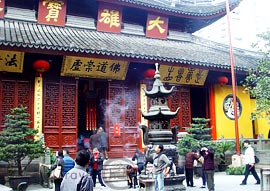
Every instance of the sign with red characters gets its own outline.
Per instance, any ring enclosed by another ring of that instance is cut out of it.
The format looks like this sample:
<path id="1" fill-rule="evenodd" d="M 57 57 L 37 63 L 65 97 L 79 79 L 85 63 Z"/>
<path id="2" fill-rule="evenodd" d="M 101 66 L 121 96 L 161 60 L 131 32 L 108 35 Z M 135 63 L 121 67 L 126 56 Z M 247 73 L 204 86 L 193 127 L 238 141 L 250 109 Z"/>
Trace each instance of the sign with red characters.
<path id="1" fill-rule="evenodd" d="M 148 14 L 146 29 L 146 36 L 149 37 L 162 39 L 166 39 L 167 38 L 168 26 L 168 18 L 166 17 L 156 15 Z"/>
<path id="2" fill-rule="evenodd" d="M 120 135 L 120 125 L 118 124 L 114 124 L 114 137 L 119 137 Z"/>
<path id="3" fill-rule="evenodd" d="M 5 0 L 0 0 L 0 18 L 4 18 L 5 6 Z"/>
<path id="4" fill-rule="evenodd" d="M 122 18 L 122 11 L 121 7 L 110 5 L 111 4 L 100 3 L 98 11 L 97 29 L 98 31 L 109 32 L 119 33 L 121 32 Z"/>
<path id="5" fill-rule="evenodd" d="M 59 26 L 63 26 L 65 25 L 66 9 L 66 0 L 39 0 L 38 17 L 38 23 L 43 24 L 54 25 Z"/>

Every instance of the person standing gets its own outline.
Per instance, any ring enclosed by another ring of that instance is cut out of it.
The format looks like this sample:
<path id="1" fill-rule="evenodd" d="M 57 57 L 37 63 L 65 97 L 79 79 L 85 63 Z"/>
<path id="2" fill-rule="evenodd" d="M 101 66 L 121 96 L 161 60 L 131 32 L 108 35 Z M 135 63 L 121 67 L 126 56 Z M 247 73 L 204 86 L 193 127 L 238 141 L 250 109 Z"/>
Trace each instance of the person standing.
<path id="1" fill-rule="evenodd" d="M 194 187 L 196 186 L 194 186 L 193 177 L 194 165 L 194 161 L 199 159 L 199 156 L 197 152 L 195 151 L 197 150 L 193 150 L 191 151 L 186 154 L 185 165 L 185 173 L 187 186 Z"/>
<path id="2" fill-rule="evenodd" d="M 206 188 L 206 180 L 205 173 L 202 167 L 201 169 L 201 174 L 202 182 L 202 186 L 199 188 Z M 204 159 L 203 157 L 200 152 L 200 156 L 198 160 L 201 164 L 203 167 Z"/>
<path id="3" fill-rule="evenodd" d="M 100 135 L 100 142 L 101 150 L 103 154 L 106 158 L 106 160 L 108 159 L 107 148 L 107 135 L 103 128 L 101 127 L 99 127 L 98 132 Z"/>
<path id="4" fill-rule="evenodd" d="M 244 156 L 245 162 L 245 169 L 244 178 L 241 184 L 239 185 L 246 185 L 247 183 L 247 179 L 249 175 L 250 171 L 254 177 L 255 178 L 257 182 L 254 184 L 260 184 L 260 178 L 259 178 L 255 168 L 255 154 L 254 150 L 250 144 L 250 142 L 249 140 L 245 140 L 244 143 L 244 147 L 246 148 Z"/>
<path id="5" fill-rule="evenodd" d="M 137 160 L 138 172 L 140 175 L 141 173 L 144 168 L 144 163 L 145 159 L 144 154 L 141 150 L 137 148 L 135 153 L 132 158 L 132 162 L 133 161 Z"/>
<path id="6" fill-rule="evenodd" d="M 92 150 L 95 148 L 97 148 L 101 153 L 101 142 L 100 135 L 98 132 L 90 136 L 89 140 L 90 146 Z"/>
<path id="7" fill-rule="evenodd" d="M 214 183 L 214 168 L 215 170 L 214 163 L 214 153 L 211 151 L 207 149 L 209 148 L 203 147 L 201 150 L 201 154 L 204 158 L 204 161 L 203 166 L 202 166 L 204 171 L 207 184 L 207 187 L 209 191 L 214 191 L 215 184 Z"/>
<path id="8" fill-rule="evenodd" d="M 56 157 L 55 161 L 53 165 L 40 164 L 40 166 L 44 166 L 50 169 L 51 171 L 57 168 L 57 166 L 61 166 L 60 178 L 54 179 L 54 181 L 55 191 L 60 191 L 60 186 L 64 176 L 64 169 L 63 152 L 62 150 L 58 150 L 55 155 L 56 155 Z"/>
<path id="9" fill-rule="evenodd" d="M 129 189 L 130 188 L 134 187 L 134 189 L 136 188 L 138 184 L 137 177 L 137 172 L 138 168 L 137 166 L 132 164 L 128 164 L 126 167 L 126 174 L 128 182 Z"/>
<path id="10" fill-rule="evenodd" d="M 103 169 L 103 165 L 104 157 L 102 153 L 101 154 L 97 148 L 95 148 L 93 149 L 93 153 L 90 157 L 90 165 L 92 168 L 92 177 L 94 185 L 95 188 L 96 184 L 96 178 L 98 175 L 99 184 L 100 182 L 101 186 L 106 187 L 106 186 L 103 181 L 102 177 L 101 172 Z"/>
<path id="11" fill-rule="evenodd" d="M 63 151 L 64 159 L 63 157 L 64 165 L 64 175 L 70 170 L 74 167 L 75 163 L 73 159 L 69 156 L 69 151 L 66 147 Z"/>
<path id="12" fill-rule="evenodd" d="M 85 150 L 81 150 L 77 152 L 75 161 L 75 165 L 71 170 L 66 173 L 61 184 L 60 190 L 63 191 L 78 191 L 76 190 L 85 191 L 93 191 L 93 182 L 91 177 L 86 171 L 86 169 L 89 165 L 89 157 L 90 157 L 89 153 Z"/>
<path id="13" fill-rule="evenodd" d="M 164 191 L 164 176 L 167 176 L 169 172 L 171 163 L 170 161 L 164 153 L 163 155 L 163 152 L 164 148 L 162 144 L 155 146 L 154 151 L 152 148 L 151 150 L 146 147 L 146 158 L 152 158 L 153 160 L 153 174 L 155 189 L 155 191 Z M 151 152 L 156 151 L 153 153 Z"/>

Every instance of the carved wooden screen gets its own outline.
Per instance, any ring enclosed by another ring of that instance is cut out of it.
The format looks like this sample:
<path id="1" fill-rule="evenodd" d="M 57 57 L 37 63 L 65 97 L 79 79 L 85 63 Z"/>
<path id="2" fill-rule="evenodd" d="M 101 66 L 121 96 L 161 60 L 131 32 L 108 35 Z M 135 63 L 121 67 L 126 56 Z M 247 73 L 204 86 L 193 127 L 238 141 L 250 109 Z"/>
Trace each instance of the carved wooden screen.
<path id="1" fill-rule="evenodd" d="M 188 87 L 184 87 L 176 86 L 172 94 L 169 98 L 169 106 L 171 110 L 172 111 L 176 111 L 177 107 L 180 107 L 180 109 L 177 116 L 171 120 L 171 127 L 175 126 L 179 126 L 181 127 L 180 132 L 181 131 L 185 130 L 182 127 L 189 127 L 191 122 L 191 117 L 190 98 L 190 90 Z"/>
<path id="2" fill-rule="evenodd" d="M 5 116 L 6 114 L 10 114 L 10 109 L 16 107 L 20 106 L 20 105 L 28 107 L 28 111 L 30 114 L 30 120 L 33 121 L 33 83 L 30 81 L 25 80 L 9 79 L 11 80 L 4 79 L 0 79 L 0 98 L 1 102 L 0 103 L 1 121 L 0 132 L 4 126 L 5 120 Z M 33 124 L 30 125 L 33 126 Z"/>
<path id="3" fill-rule="evenodd" d="M 134 86 L 127 87 L 123 84 L 117 83 L 109 83 L 109 92 L 108 111 L 109 115 L 107 115 L 107 124 L 109 135 L 109 156 L 118 158 L 119 157 L 130 157 L 134 154 L 135 150 L 138 146 L 139 141 L 138 122 L 138 102 L 137 104 L 138 96 L 138 89 Z M 116 137 L 114 135 L 114 127 L 113 127 L 115 123 L 120 124 L 120 136 Z"/>
<path id="4" fill-rule="evenodd" d="M 72 156 L 76 153 L 77 147 L 77 124 L 78 119 L 77 114 L 77 92 L 78 87 L 76 81 L 71 78 L 62 78 L 59 80 L 48 80 L 44 81 L 44 117 L 44 135 L 46 146 L 47 146 L 56 150 L 64 148 L 68 148 Z"/>

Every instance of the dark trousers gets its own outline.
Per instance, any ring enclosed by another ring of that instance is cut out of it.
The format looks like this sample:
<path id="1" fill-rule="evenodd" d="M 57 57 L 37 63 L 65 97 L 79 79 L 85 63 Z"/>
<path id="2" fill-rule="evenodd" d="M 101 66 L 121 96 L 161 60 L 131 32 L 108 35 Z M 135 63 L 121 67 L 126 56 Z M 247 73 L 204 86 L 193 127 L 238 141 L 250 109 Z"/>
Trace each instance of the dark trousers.
<path id="1" fill-rule="evenodd" d="M 60 191 L 61 181 L 62 183 L 62 178 L 60 179 L 55 179 L 54 181 L 55 187 L 55 191 Z"/>
<path id="2" fill-rule="evenodd" d="M 137 184 L 138 185 L 137 177 L 137 173 L 129 173 L 128 175 L 131 182 L 129 182 L 129 187 L 132 188 L 132 185 L 135 189 Z"/>
<path id="3" fill-rule="evenodd" d="M 215 190 L 214 187 L 215 187 L 214 180 L 214 170 L 207 170 L 203 171 L 205 172 L 206 181 L 207 183 L 207 187 L 209 191 L 213 191 Z"/>
<path id="4" fill-rule="evenodd" d="M 251 165 L 247 164 L 246 163 L 245 170 L 245 176 L 243 181 L 241 182 L 246 184 L 246 182 L 250 172 L 251 172 L 255 179 L 256 179 L 257 183 L 260 183 L 260 178 L 259 178 L 257 173 L 255 169 L 255 166 L 252 167 Z"/>
<path id="5" fill-rule="evenodd" d="M 202 182 L 203 186 L 206 186 L 206 180 L 205 173 L 203 169 L 203 167 L 201 173 L 202 178 Z"/>
<path id="6" fill-rule="evenodd" d="M 102 185 L 104 185 L 104 183 L 102 179 L 101 172 L 100 170 L 94 170 L 93 168 L 92 173 L 92 177 L 94 185 L 95 187 L 96 183 L 96 177 L 98 176 L 99 183 Z"/>
<path id="7" fill-rule="evenodd" d="M 193 183 L 194 185 L 193 180 L 193 169 L 190 169 L 186 168 L 185 170 L 186 176 L 186 180 L 187 186 L 194 186 Z"/>
<path id="8" fill-rule="evenodd" d="M 141 173 L 144 168 L 144 163 L 137 163 L 138 169 L 138 173 L 141 174 Z"/>

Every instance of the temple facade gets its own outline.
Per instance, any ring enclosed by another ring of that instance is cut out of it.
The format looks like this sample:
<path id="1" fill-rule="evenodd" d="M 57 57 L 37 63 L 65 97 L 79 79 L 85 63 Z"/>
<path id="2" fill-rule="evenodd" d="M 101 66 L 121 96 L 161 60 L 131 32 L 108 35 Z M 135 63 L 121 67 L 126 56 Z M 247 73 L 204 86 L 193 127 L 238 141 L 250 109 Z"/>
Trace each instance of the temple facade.
<path id="1" fill-rule="evenodd" d="M 148 111 L 150 105 L 144 91 L 152 87 L 154 80 L 154 64 L 158 62 L 161 76 L 160 81 L 167 87 L 175 86 L 171 93 L 173 98 L 167 98 L 166 103 L 172 111 L 178 111 L 167 127 L 180 126 L 179 131 L 185 131 L 189 126 L 193 117 L 202 117 L 211 118 L 212 134 L 214 140 L 222 137 L 235 138 L 232 98 L 229 47 L 193 36 L 192 33 L 214 22 L 226 14 L 225 1 L 185 0 L 178 1 L 136 0 L 32 0 L 28 1 L 14 0 L 7 1 L 1 0 L 0 5 L 0 112 L 1 130 L 4 124 L 4 116 L 14 107 L 21 105 L 27 106 L 33 122 L 31 126 L 38 129 L 40 135 L 44 133 L 44 139 L 46 146 L 56 149 L 68 147 L 72 155 L 86 143 L 90 135 L 94 134 L 97 127 L 103 126 L 108 136 L 108 149 L 110 158 L 131 156 L 137 147 L 143 147 L 142 134 L 139 126 L 144 124 L 148 126 L 147 117 L 143 118 L 140 113 Z M 234 54 L 237 79 L 237 94 L 239 107 L 239 133 L 245 137 L 254 137 L 258 134 L 268 135 L 269 127 L 265 125 L 261 128 L 250 120 L 253 102 L 247 94 L 242 93 L 241 81 L 245 78 L 248 68 L 255 66 L 258 59 L 257 54 L 243 50 L 235 49 Z M 234 9 L 239 4 L 241 0 L 230 0 L 230 10 Z"/>

